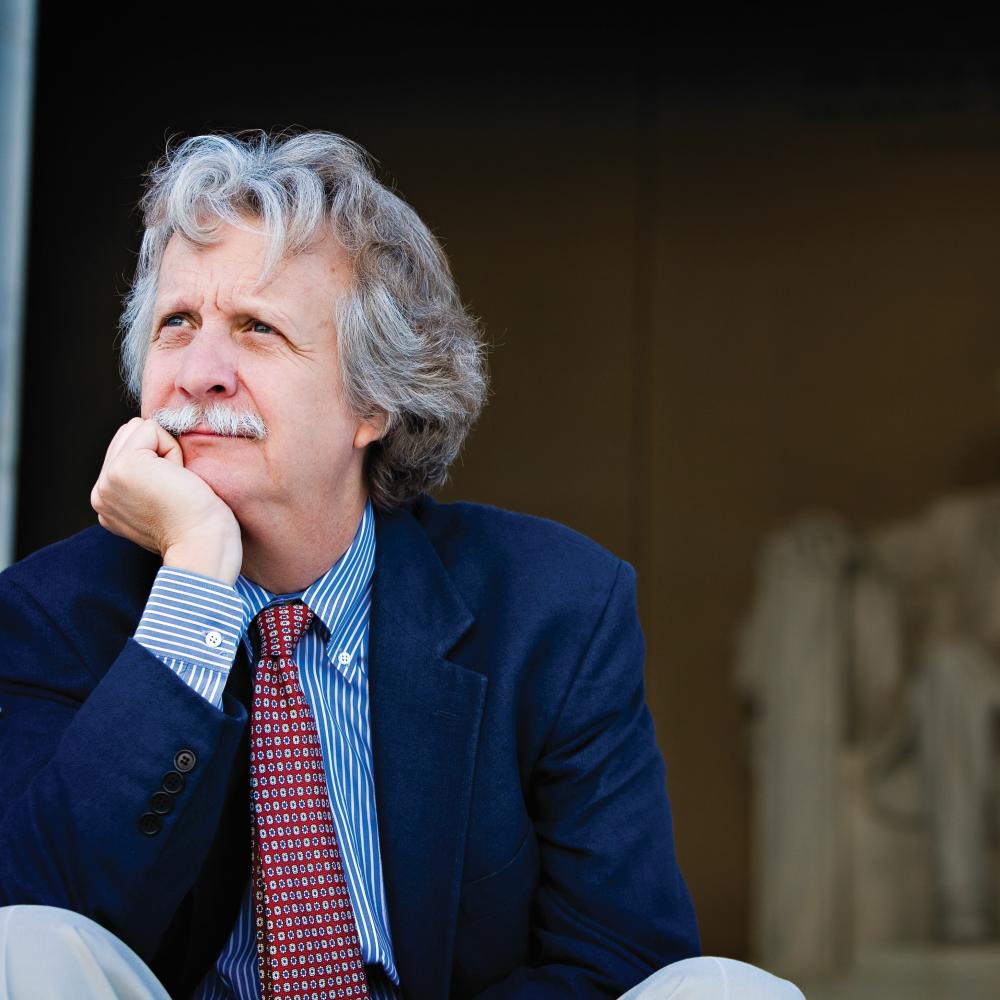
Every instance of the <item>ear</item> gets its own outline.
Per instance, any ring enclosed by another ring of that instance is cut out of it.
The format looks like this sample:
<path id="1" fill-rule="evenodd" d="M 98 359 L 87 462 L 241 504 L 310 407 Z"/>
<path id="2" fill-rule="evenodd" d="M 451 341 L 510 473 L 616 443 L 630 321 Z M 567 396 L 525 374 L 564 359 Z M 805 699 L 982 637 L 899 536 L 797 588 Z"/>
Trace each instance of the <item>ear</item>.
<path id="1" fill-rule="evenodd" d="M 355 448 L 363 449 L 381 437 L 384 432 L 386 424 L 386 414 L 379 412 L 371 417 L 363 419 L 358 425 L 353 443 Z"/>

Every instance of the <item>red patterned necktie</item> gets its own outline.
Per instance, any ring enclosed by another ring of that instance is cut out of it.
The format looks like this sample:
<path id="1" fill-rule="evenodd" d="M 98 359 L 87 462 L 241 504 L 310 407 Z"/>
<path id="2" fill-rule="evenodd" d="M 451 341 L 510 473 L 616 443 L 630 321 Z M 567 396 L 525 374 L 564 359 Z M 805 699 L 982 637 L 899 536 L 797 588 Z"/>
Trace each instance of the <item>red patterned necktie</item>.
<path id="1" fill-rule="evenodd" d="M 254 903 L 259 970 L 264 1000 L 298 997 L 314 1000 L 369 997 L 368 986 L 332 817 L 317 728 L 298 681 L 298 670 L 291 656 L 315 615 L 300 601 L 267 607 L 254 619 L 260 635 L 260 653 L 255 677 L 251 726 L 251 749 L 253 813 Z"/>

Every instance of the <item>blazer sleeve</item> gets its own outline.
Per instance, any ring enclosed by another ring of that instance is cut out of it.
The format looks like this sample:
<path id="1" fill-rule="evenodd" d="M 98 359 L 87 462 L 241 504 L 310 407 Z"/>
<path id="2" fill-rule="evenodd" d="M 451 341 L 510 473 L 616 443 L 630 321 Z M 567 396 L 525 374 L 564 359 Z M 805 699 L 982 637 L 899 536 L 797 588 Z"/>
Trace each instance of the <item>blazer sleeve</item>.
<path id="1" fill-rule="evenodd" d="M 616 997 L 666 964 L 699 954 L 699 940 L 692 904 L 676 860 L 663 761 L 656 744 L 652 720 L 644 699 L 643 671 L 645 647 L 637 613 L 634 570 L 620 561 L 608 599 L 535 767 L 528 795 L 539 847 L 540 873 L 534 904 L 532 950 L 537 959 L 480 994 L 480 1000 L 553 1000 L 557 998 Z"/>
<path id="2" fill-rule="evenodd" d="M 136 642 L 128 637 L 106 671 L 95 670 L 80 647 L 33 595 L 5 574 L 0 577 L 0 889 L 0 905 L 28 903 L 64 907 L 96 919 L 148 960 L 153 955 L 175 911 L 197 876 L 219 821 L 226 782 L 246 719 L 242 704 L 227 697 L 220 712 Z M 98 615 L 91 623 L 94 631 L 106 627 Z"/>

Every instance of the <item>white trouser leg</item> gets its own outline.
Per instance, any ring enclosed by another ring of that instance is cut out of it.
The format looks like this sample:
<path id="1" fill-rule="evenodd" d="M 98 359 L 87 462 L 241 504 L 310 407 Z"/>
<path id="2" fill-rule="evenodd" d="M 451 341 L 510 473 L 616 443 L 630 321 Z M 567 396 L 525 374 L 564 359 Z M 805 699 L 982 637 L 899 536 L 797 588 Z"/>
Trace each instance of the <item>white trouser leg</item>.
<path id="1" fill-rule="evenodd" d="M 0 1000 L 127 1000 L 170 1000 L 166 991 L 142 960 L 126 945 L 109 932 L 88 918 L 70 911 L 44 906 L 19 905 L 0 908 Z"/>
<path id="2" fill-rule="evenodd" d="M 627 992 L 620 1000 L 804 1000 L 803 994 L 792 983 L 774 976 L 754 966 L 731 959 L 712 957 L 703 957 L 683 960 L 663 968 Z"/>
<path id="3" fill-rule="evenodd" d="M 63 1000 L 170 1000 L 166 991 L 142 960 L 123 942 L 88 918 L 73 912 L 50 907 L 24 905 L 0 908 L 0 1000 Z M 684 960 L 663 968 L 627 992 L 620 1000 L 805 1000 L 796 986 L 753 966 L 730 959 L 707 957 Z"/>

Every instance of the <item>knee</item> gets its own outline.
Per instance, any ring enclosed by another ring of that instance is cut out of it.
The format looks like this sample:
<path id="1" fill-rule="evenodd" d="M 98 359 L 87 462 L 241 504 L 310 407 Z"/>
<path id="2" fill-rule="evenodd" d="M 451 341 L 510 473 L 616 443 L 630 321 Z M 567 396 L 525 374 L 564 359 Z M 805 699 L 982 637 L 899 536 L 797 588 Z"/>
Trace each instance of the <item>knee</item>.
<path id="1" fill-rule="evenodd" d="M 81 914 L 53 907 L 30 905 L 0 907 L 0 1000 L 16 1000 L 40 996 L 85 996 L 98 998 L 127 997 L 166 999 L 166 994 L 146 966 L 126 945 L 101 926 Z"/>
<path id="2" fill-rule="evenodd" d="M 99 934 L 108 934 L 89 918 L 75 912 L 55 907 L 35 905 L 15 905 L 0 908 L 0 942 L 3 946 L 2 951 L 8 957 L 37 952 L 44 953 L 51 948 L 58 948 L 75 939 L 77 928 L 91 928 Z"/>
<path id="3" fill-rule="evenodd" d="M 620 1000 L 717 1000 L 804 1000 L 802 993 L 791 983 L 754 966 L 732 959 L 713 957 L 701 957 L 681 961 L 663 968 L 625 994 Z"/>

